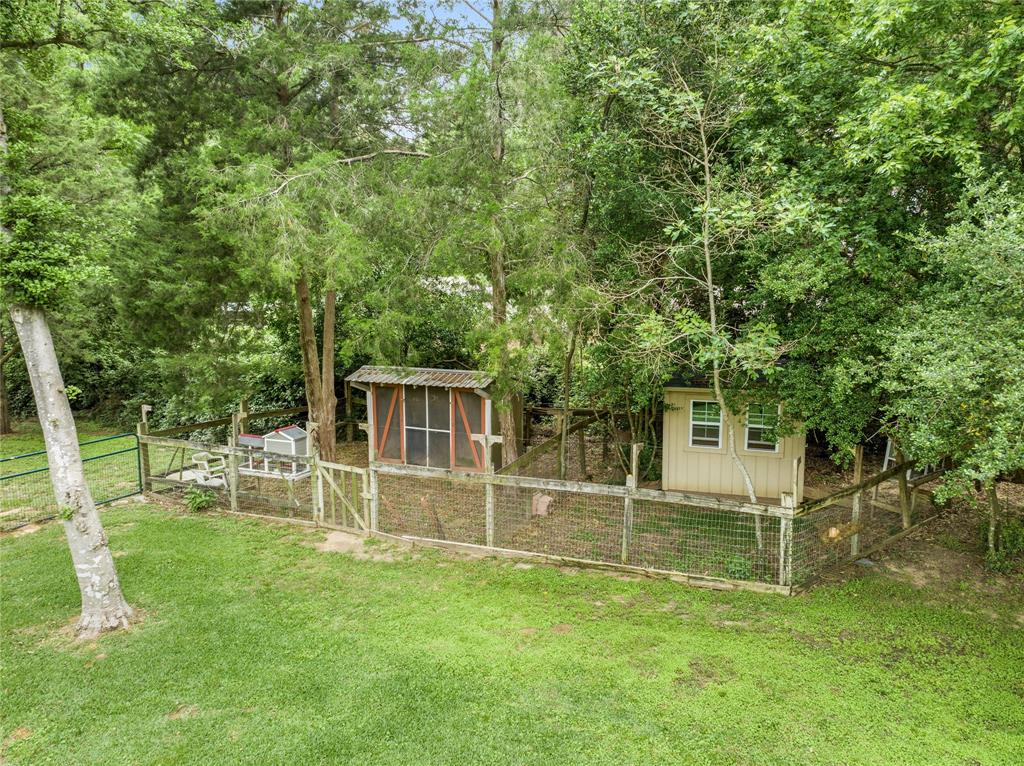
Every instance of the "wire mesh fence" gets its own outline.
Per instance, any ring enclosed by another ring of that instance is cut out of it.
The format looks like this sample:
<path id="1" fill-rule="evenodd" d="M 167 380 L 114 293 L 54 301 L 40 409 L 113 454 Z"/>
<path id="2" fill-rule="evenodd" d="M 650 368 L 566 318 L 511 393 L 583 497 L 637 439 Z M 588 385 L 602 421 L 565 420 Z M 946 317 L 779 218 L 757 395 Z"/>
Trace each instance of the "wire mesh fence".
<path id="1" fill-rule="evenodd" d="M 514 476 L 462 475 L 406 466 L 377 464 L 372 470 L 376 473 L 378 526 L 380 532 L 403 537 L 474 545 L 604 565 L 622 565 L 679 574 L 688 578 L 788 589 L 790 571 L 785 531 L 793 510 L 779 507 L 774 515 L 707 498 L 706 503 L 682 502 L 660 491 Z"/>
<path id="2" fill-rule="evenodd" d="M 902 532 L 902 518 L 888 494 L 861 492 L 859 505 L 846 493 L 809 513 L 783 505 L 770 505 L 637 487 L 494 473 L 472 473 L 377 462 L 364 468 L 324 462 L 317 458 L 142 436 L 144 451 L 175 450 L 170 471 L 153 471 L 147 479 L 156 490 L 187 499 L 187 493 L 206 492 L 222 510 L 386 534 L 426 542 L 454 543 L 578 562 L 627 567 L 670 574 L 698 584 L 787 592 Z M 911 518 L 914 523 L 928 516 L 931 507 L 922 500 Z"/>
<path id="3" fill-rule="evenodd" d="M 8 531 L 27 524 L 57 517 L 59 509 L 54 494 L 45 450 L 0 459 L 0 531 Z M 86 441 L 79 444 L 87 484 L 95 503 L 100 505 L 140 493 L 141 489 L 138 443 L 135 434 L 121 434 Z"/>
<path id="4" fill-rule="evenodd" d="M 799 584 L 806 583 L 825 573 L 880 547 L 903 532 L 905 528 L 900 508 L 892 503 L 891 493 L 886 493 L 883 488 L 881 495 L 869 492 L 863 492 L 859 504 L 851 498 L 795 517 L 793 521 L 793 582 Z M 915 526 L 934 514 L 935 508 L 926 496 L 915 493 L 909 517 L 909 526 Z"/>
<path id="5" fill-rule="evenodd" d="M 684 572 L 704 577 L 767 583 L 788 583 L 781 564 L 780 551 L 781 518 L 721 508 L 707 507 L 691 504 L 638 500 L 635 504 L 630 554 L 630 562 L 640 567 Z"/>
<path id="6" fill-rule="evenodd" d="M 141 436 L 142 459 L 145 486 L 163 496 L 184 500 L 186 505 L 215 507 L 231 512 L 302 521 L 313 523 L 317 521 L 313 458 L 303 455 L 286 455 L 272 452 L 158 437 Z"/>

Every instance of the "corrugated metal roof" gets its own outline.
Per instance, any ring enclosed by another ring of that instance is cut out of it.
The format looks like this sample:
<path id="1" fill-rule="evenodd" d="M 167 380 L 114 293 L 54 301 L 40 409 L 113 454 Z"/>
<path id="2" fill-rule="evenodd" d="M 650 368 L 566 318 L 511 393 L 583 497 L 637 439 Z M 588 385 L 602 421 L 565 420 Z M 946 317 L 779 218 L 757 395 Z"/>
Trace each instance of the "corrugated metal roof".
<path id="1" fill-rule="evenodd" d="M 486 388 L 494 379 L 480 371 L 425 368 L 415 368 L 388 366 L 373 366 L 367 365 L 348 376 L 346 380 L 350 382 L 433 386 L 451 388 Z"/>

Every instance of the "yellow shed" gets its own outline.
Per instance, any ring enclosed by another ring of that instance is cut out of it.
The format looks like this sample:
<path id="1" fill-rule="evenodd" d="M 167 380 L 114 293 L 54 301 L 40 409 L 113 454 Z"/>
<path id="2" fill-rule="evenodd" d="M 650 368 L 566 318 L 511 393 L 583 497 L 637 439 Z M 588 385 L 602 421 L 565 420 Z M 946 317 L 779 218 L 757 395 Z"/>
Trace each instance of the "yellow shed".
<path id="1" fill-rule="evenodd" d="M 662 475 L 662 489 L 747 498 L 746 488 L 739 470 L 727 451 L 728 425 L 733 424 L 737 451 L 749 471 L 759 502 L 780 504 L 783 494 L 791 494 L 795 483 L 798 503 L 802 501 L 805 458 L 805 438 L 803 434 L 778 438 L 773 434 L 781 414 L 780 406 L 773 403 L 751 403 L 740 413 L 721 412 L 710 388 L 677 386 L 670 385 L 665 388 Z"/>

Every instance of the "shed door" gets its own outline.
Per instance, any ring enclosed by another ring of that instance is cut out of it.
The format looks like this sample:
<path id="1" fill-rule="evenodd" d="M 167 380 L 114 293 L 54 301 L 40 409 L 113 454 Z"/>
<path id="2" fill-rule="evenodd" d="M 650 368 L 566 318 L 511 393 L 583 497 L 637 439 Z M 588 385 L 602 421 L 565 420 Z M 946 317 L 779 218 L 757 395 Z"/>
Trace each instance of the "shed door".
<path id="1" fill-rule="evenodd" d="M 378 459 L 388 461 L 402 461 L 402 425 L 403 415 L 401 403 L 401 386 L 379 385 L 373 386 L 375 446 Z"/>
<path id="2" fill-rule="evenodd" d="M 484 470 L 484 446 L 472 440 L 473 435 L 483 435 L 485 422 L 484 407 L 484 400 L 472 391 L 455 389 L 452 393 L 453 397 L 452 407 L 453 411 L 453 447 L 454 465 L 467 470 L 480 471 Z"/>

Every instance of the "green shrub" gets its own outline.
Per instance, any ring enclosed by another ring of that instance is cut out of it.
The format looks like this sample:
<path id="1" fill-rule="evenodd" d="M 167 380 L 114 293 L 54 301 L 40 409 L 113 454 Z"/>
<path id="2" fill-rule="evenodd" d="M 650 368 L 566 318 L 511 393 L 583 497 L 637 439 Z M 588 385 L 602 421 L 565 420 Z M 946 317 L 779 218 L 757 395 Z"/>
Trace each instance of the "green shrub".
<path id="1" fill-rule="evenodd" d="M 215 493 L 211 490 L 193 486 L 186 489 L 184 495 L 185 504 L 190 513 L 198 513 L 209 509 L 216 503 L 217 497 Z"/>
<path id="2" fill-rule="evenodd" d="M 995 550 L 986 552 L 985 559 L 985 566 L 990 570 L 998 573 L 1007 574 L 1013 571 L 1024 560 L 1024 518 L 1018 517 L 1011 517 L 1002 520 L 996 531 Z M 981 525 L 981 533 L 983 538 L 987 538 L 988 525 L 987 521 Z"/>

